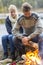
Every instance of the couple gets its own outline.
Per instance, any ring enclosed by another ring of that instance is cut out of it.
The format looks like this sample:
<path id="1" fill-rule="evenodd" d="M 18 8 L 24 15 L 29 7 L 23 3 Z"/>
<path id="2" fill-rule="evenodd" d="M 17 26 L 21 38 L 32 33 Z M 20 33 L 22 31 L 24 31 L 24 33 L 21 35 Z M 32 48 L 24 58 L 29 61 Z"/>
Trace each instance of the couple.
<path id="1" fill-rule="evenodd" d="M 4 49 L 4 56 L 6 56 L 5 58 L 7 58 L 8 57 L 8 52 L 7 52 L 7 43 L 5 43 L 6 42 L 6 40 L 4 41 L 4 39 L 6 39 L 7 38 L 7 40 L 9 43 L 10 44 L 11 56 L 13 60 L 15 59 L 15 52 L 14 51 L 15 51 L 15 48 L 18 49 L 19 52 L 21 57 L 22 54 L 25 54 L 25 45 L 27 45 L 26 43 L 30 40 L 39 44 L 39 51 L 42 51 L 43 49 L 42 49 L 43 47 L 42 46 L 43 46 L 42 42 L 43 43 L 43 34 L 42 34 L 43 29 L 40 20 L 37 14 L 34 13 L 32 13 L 32 6 L 29 3 L 26 2 L 22 4 L 22 12 L 23 12 L 23 15 L 20 16 L 19 19 L 17 15 L 16 11 L 15 12 L 13 8 L 16 8 L 13 5 L 11 10 L 11 5 L 9 9 L 9 12 L 10 12 L 10 16 L 6 19 L 7 22 L 6 22 L 6 27 L 9 34 L 11 35 L 7 35 L 8 36 L 2 37 L 2 45 L 3 45 L 3 49 Z M 43 57 L 43 53 L 42 54 L 40 53 L 41 57 Z M 9 28 L 9 25 L 10 25 L 10 28 Z M 9 20 L 10 22 L 8 22 Z M 8 25 L 8 23 L 10 24 Z M 13 24 L 15 25 L 13 26 Z M 12 31 L 14 32 L 12 33 Z M 8 20 L 8 19 L 10 19 Z M 5 38 L 5 37 L 7 37 Z M 16 13 L 16 14 L 15 13 Z M 17 19 L 18 18 L 18 19 Z M 15 23 L 15 24 L 14 24 Z"/>

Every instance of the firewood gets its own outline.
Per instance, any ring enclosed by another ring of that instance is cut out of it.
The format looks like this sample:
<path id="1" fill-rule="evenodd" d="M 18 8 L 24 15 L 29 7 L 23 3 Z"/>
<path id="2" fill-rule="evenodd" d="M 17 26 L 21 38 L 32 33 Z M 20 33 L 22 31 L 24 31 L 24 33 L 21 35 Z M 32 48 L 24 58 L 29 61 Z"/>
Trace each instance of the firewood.
<path id="1" fill-rule="evenodd" d="M 25 54 L 21 56 L 25 61 L 26 59 L 27 58 Z"/>

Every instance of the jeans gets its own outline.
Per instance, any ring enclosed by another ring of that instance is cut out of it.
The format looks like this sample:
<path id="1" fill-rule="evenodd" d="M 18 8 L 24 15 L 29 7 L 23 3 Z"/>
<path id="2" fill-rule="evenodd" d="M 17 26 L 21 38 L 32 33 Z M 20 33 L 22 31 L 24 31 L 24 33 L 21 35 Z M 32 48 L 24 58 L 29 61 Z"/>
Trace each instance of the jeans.
<path id="1" fill-rule="evenodd" d="M 4 53 L 8 52 L 8 43 L 9 45 L 11 54 L 13 51 L 14 53 L 14 44 L 12 40 L 13 35 L 12 34 L 10 35 L 6 35 L 2 37 L 2 44 L 4 52 Z"/>
<path id="2" fill-rule="evenodd" d="M 9 42 L 10 46 L 9 44 L 11 53 L 13 53 L 15 50 L 15 48 L 13 40 L 12 41 L 13 35 L 9 35 L 8 38 Z"/>
<path id="3" fill-rule="evenodd" d="M 39 35 L 39 39 L 38 43 L 39 47 L 39 54 L 43 60 L 43 33 Z"/>

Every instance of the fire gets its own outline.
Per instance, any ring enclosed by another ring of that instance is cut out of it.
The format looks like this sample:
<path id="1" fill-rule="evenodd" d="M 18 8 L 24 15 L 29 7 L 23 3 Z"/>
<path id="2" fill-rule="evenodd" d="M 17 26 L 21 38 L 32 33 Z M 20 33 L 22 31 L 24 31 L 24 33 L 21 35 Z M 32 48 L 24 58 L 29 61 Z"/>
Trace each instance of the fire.
<path id="1" fill-rule="evenodd" d="M 27 52 L 24 56 L 25 56 L 25 65 L 40 65 L 41 61 L 41 57 L 39 56 L 38 55 L 38 49 L 32 52 L 32 51 Z"/>

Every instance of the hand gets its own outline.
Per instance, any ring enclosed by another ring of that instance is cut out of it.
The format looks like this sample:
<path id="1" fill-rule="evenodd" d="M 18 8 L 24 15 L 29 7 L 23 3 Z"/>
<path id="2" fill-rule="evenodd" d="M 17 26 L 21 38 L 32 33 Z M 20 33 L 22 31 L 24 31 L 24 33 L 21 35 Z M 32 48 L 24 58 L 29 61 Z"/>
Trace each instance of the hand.
<path id="1" fill-rule="evenodd" d="M 38 45 L 39 44 L 35 43 L 33 45 L 34 48 L 38 49 Z"/>
<path id="2" fill-rule="evenodd" d="M 37 43 L 30 41 L 29 42 L 32 46 L 33 47 L 37 49 L 38 49 L 38 43 Z"/>
<path id="3" fill-rule="evenodd" d="M 25 45 L 29 44 L 28 43 L 28 39 L 29 41 L 28 37 L 23 37 L 22 39 L 22 43 Z"/>

